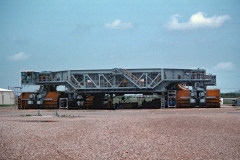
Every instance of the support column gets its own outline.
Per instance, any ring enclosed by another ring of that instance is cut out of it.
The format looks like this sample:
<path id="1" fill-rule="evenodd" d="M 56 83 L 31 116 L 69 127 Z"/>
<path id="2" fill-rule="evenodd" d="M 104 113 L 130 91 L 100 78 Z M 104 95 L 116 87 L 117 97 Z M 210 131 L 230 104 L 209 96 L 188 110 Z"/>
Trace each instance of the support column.
<path id="1" fill-rule="evenodd" d="M 165 95 L 163 91 L 161 94 L 161 108 L 165 108 L 165 101 L 166 103 L 165 99 Z"/>
<path id="2" fill-rule="evenodd" d="M 109 104 L 109 108 L 114 109 L 115 109 L 115 106 L 113 104 L 113 94 L 110 94 L 110 97 L 108 101 Z"/>
<path id="3" fill-rule="evenodd" d="M 68 71 L 68 80 L 70 83 L 71 79 L 71 74 L 69 69 Z"/>
<path id="4" fill-rule="evenodd" d="M 161 72 L 161 80 L 164 80 L 165 79 L 164 70 L 162 67 Z"/>

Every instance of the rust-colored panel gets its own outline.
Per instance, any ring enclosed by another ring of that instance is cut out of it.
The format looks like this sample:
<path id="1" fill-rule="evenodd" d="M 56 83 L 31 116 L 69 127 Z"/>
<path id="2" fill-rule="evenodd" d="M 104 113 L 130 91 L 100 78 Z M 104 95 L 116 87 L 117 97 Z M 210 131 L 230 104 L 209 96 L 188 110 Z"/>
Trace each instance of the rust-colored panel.
<path id="1" fill-rule="evenodd" d="M 190 107 L 190 100 L 188 99 L 181 99 L 181 97 L 190 97 L 190 90 L 179 90 L 177 91 L 176 100 L 176 107 L 179 108 L 186 108 Z"/>
<path id="2" fill-rule="evenodd" d="M 207 97 L 209 97 L 214 96 L 219 98 L 220 96 L 220 90 L 218 89 L 208 89 L 207 92 Z"/>
<path id="3" fill-rule="evenodd" d="M 23 92 L 18 98 L 18 108 L 20 109 L 29 107 L 28 106 L 28 100 L 26 99 L 29 99 L 29 96 L 34 93 L 32 92 Z M 21 99 L 22 97 L 22 101 Z"/>
<path id="4" fill-rule="evenodd" d="M 33 94 L 33 92 L 23 92 L 21 96 L 19 96 L 23 98 L 21 99 L 29 99 L 29 95 Z"/>
<path id="5" fill-rule="evenodd" d="M 177 93 L 177 97 L 176 95 L 177 100 L 182 100 L 181 97 L 190 97 L 190 90 L 178 90 Z"/>
<path id="6" fill-rule="evenodd" d="M 60 92 L 48 92 L 48 93 L 45 98 L 46 99 L 52 99 L 50 100 L 44 100 L 44 106 L 47 108 L 57 108 L 57 104 L 58 98 L 60 94 Z"/>
<path id="7" fill-rule="evenodd" d="M 93 102 L 94 96 L 88 96 L 87 95 L 86 100 L 84 103 L 84 107 L 92 107 L 93 106 Z"/>
<path id="8" fill-rule="evenodd" d="M 220 107 L 220 90 L 218 89 L 208 89 L 207 92 L 207 97 L 215 97 L 217 98 L 207 99 L 207 107 Z"/>
<path id="9" fill-rule="evenodd" d="M 60 92 L 48 92 L 48 93 L 45 98 L 47 99 L 51 99 L 50 98 L 54 100 L 57 100 L 60 94 Z"/>

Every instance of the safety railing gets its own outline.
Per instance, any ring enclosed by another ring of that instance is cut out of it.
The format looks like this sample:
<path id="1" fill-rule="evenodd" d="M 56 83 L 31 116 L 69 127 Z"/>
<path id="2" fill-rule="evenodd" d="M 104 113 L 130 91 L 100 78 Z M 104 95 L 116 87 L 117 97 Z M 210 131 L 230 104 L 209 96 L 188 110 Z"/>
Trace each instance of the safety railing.
<path id="1" fill-rule="evenodd" d="M 56 77 L 52 78 L 54 77 L 48 76 L 38 76 L 38 77 L 37 81 L 40 82 L 63 82 L 67 80 L 68 80 L 68 76 Z"/>
<path id="2" fill-rule="evenodd" d="M 106 81 L 99 81 L 99 79 L 94 79 L 92 83 L 92 80 L 87 80 L 79 82 L 77 80 L 72 80 L 72 77 L 71 79 L 71 83 L 78 88 L 82 87 L 80 86 L 89 87 L 117 87 L 115 86 L 122 87 L 128 87 L 132 86 L 132 83 L 129 83 L 132 81 L 123 81 L 125 80 L 119 81 L 110 81 L 112 80 Z M 164 73 L 164 80 L 207 80 L 214 81 L 216 80 L 216 76 L 214 75 L 202 73 L 189 73 L 180 75 L 172 74 L 168 74 Z M 135 83 L 141 87 L 152 87 L 159 83 L 162 79 L 161 75 L 160 75 L 156 78 L 155 79 L 146 81 L 145 78 L 143 81 L 136 76 L 130 72 L 126 70 L 123 70 L 126 75 Z M 37 82 L 41 83 L 56 82 L 64 82 L 68 81 L 68 76 L 54 77 L 54 78 L 50 76 L 38 76 L 37 78 Z"/>

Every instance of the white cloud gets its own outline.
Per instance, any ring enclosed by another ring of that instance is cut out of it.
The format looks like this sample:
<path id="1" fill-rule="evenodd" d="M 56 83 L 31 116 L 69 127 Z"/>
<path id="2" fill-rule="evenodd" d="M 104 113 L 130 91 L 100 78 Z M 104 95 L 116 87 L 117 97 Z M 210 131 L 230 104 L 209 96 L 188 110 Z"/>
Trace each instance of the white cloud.
<path id="1" fill-rule="evenodd" d="M 214 69 L 221 70 L 231 70 L 235 67 L 234 66 L 232 62 L 221 62 L 217 64 L 214 68 Z"/>
<path id="2" fill-rule="evenodd" d="M 107 28 L 114 29 L 129 29 L 133 28 L 133 24 L 130 22 L 122 22 L 121 20 L 117 19 L 118 20 L 114 20 L 114 21 L 110 23 L 106 23 L 104 26 Z"/>
<path id="3" fill-rule="evenodd" d="M 216 28 L 222 26 L 225 21 L 231 19 L 231 17 L 227 15 L 218 16 L 214 15 L 215 16 L 211 17 L 208 18 L 206 14 L 202 12 L 197 12 L 199 13 L 193 14 L 190 18 L 188 22 L 186 22 L 180 23 L 179 20 L 180 15 L 177 14 L 172 16 L 170 20 L 166 25 L 167 28 L 171 30 L 188 30 L 202 28 Z"/>
<path id="4" fill-rule="evenodd" d="M 19 53 L 18 53 L 8 57 L 9 60 L 14 61 L 18 61 L 27 59 L 32 55 L 28 54 L 24 53 L 25 52 L 21 52 Z"/>

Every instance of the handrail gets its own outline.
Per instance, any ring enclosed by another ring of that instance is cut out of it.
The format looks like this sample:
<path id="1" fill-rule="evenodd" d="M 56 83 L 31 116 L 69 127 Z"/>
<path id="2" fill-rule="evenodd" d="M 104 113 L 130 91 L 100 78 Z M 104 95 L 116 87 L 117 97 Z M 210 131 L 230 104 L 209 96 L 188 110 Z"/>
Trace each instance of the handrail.
<path id="1" fill-rule="evenodd" d="M 127 84 L 123 86 L 126 87 L 130 87 L 133 83 L 137 88 L 148 87 L 153 88 L 160 84 L 162 80 L 162 76 L 160 72 L 153 80 L 148 81 L 144 80 L 145 81 L 140 81 L 141 76 L 140 78 L 139 78 L 132 73 L 126 69 L 122 69 L 125 78 L 127 78 L 132 84 Z M 116 81 L 105 79 L 107 80 L 101 81 L 99 83 L 99 79 L 93 79 L 89 82 L 87 81 L 83 82 L 85 81 L 78 82 L 77 78 L 73 80 L 71 79 L 70 81 L 71 85 L 75 85 L 73 86 L 77 88 L 86 87 L 107 87 L 112 88 L 117 87 L 121 87 L 121 82 L 123 81 Z M 177 75 L 178 74 L 168 74 L 164 73 L 164 80 L 178 80 L 182 81 L 189 80 L 207 80 L 214 81 L 215 79 L 215 75 L 208 74 L 202 73 L 193 73 Z M 37 77 L 37 82 L 43 83 L 54 82 L 61 82 L 69 81 L 68 76 L 66 75 L 55 77 L 54 78 L 51 76 L 41 75 Z"/>

